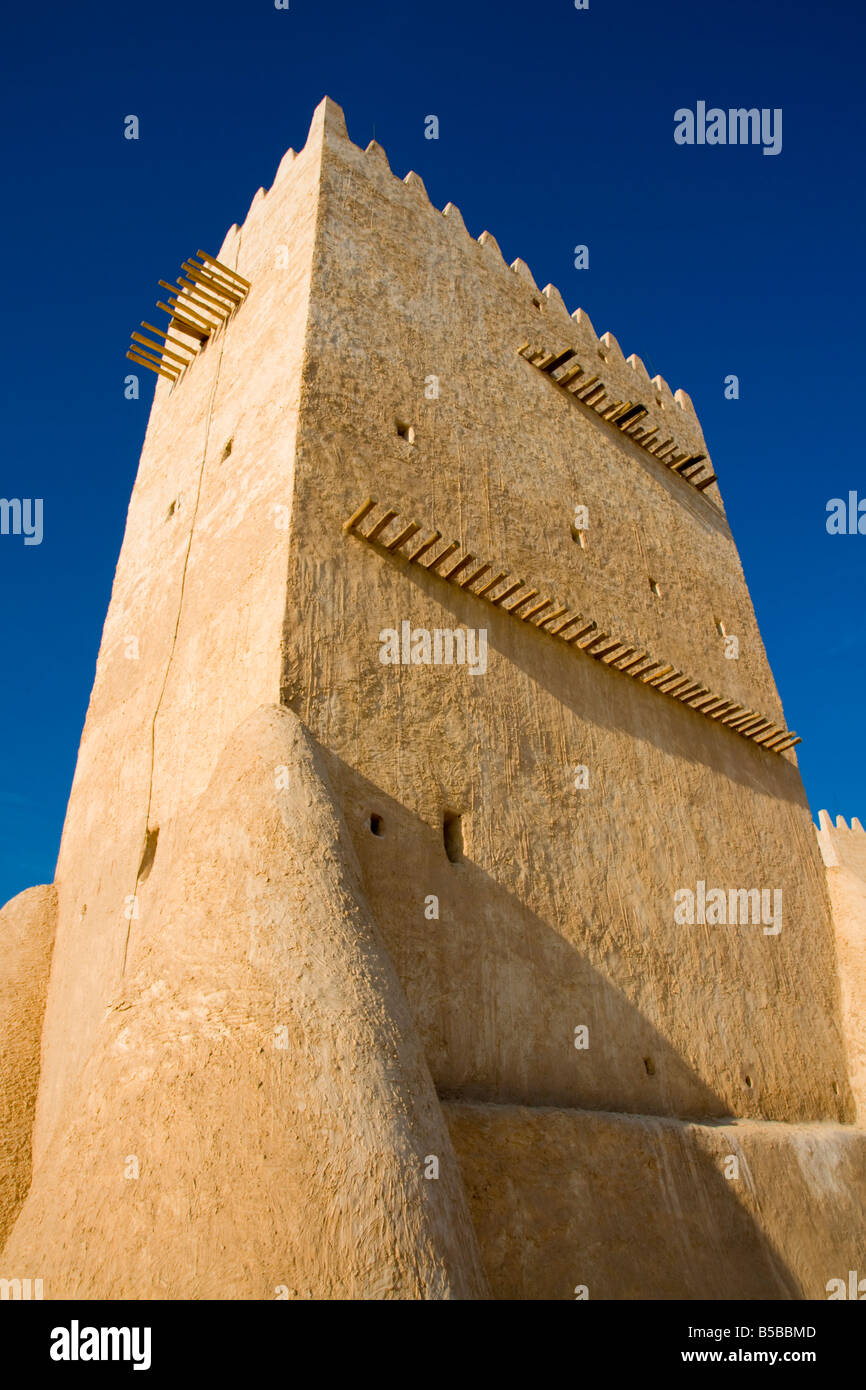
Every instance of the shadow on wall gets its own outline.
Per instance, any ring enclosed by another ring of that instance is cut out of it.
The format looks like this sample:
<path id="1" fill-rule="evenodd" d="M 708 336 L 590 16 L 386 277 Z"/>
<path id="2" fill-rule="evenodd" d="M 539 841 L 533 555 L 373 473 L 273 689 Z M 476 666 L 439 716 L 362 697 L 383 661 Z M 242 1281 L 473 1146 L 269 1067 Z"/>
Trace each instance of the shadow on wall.
<path id="1" fill-rule="evenodd" d="M 602 682 L 595 679 L 600 663 L 577 651 L 566 653 L 561 642 L 543 631 L 529 630 L 529 625 L 400 557 L 385 556 L 367 547 L 370 566 L 384 566 L 453 615 L 454 625 L 488 628 L 490 650 L 499 653 L 570 711 L 588 721 L 640 741 L 646 741 L 668 756 L 702 764 L 708 769 L 773 798 L 809 809 L 798 768 L 784 757 L 766 752 L 755 744 L 667 696 L 609 667 Z M 404 599 L 401 610 L 408 615 L 411 604 Z M 691 674 L 697 679 L 703 674 L 696 668 Z"/>
<path id="2" fill-rule="evenodd" d="M 804 1296 L 798 1281 L 740 1200 L 713 1154 L 688 1141 L 686 1127 L 661 1116 L 672 1113 L 728 1119 L 730 1109 L 665 1038 L 579 951 L 465 857 L 453 860 L 454 820 L 447 812 L 441 826 L 431 827 L 326 751 L 322 750 L 361 862 L 365 891 L 403 984 L 460 1155 L 472 1211 L 497 1298 L 573 1298 L 572 1282 L 556 1293 L 554 1270 L 577 1267 L 597 1298 L 796 1299 Z M 565 1148 L 546 1172 L 547 1146 L 566 1108 L 569 1127 L 582 1118 L 598 1142 L 569 1141 L 573 1165 Z M 497 1120 L 481 1144 L 497 1154 L 497 1164 L 475 1163 L 471 1112 L 488 1110 Z M 610 1139 L 605 1128 L 612 1095 L 637 1113 L 627 1117 L 630 1132 Z M 550 1243 L 557 1255 L 547 1275 L 542 1275 L 536 1247 Z M 546 984 L 566 979 L 569 1003 L 561 1011 Z M 526 1105 L 541 1128 L 507 1126 Z M 574 1084 L 558 1084 L 556 1076 L 577 1071 L 581 1077 L 576 1101 Z M 439 919 L 425 917 L 425 899 L 438 898 Z M 587 1028 L 588 1047 L 575 1047 L 575 1026 Z M 407 879 L 407 845 L 413 848 L 411 884 Z M 470 921 L 465 914 L 467 899 L 479 905 Z"/>

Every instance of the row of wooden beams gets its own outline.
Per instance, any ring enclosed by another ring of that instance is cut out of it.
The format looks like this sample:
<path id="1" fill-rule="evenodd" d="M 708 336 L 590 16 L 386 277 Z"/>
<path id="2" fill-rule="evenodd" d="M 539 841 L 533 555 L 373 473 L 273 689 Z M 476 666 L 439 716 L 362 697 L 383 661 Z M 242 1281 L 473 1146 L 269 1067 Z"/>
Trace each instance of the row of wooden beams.
<path id="1" fill-rule="evenodd" d="M 673 666 L 652 660 L 649 653 L 619 640 L 580 613 L 569 617 L 570 605 L 555 606 L 557 601 L 528 586 L 523 579 L 512 580 L 508 571 L 498 570 L 492 579 L 485 578 L 494 566 L 489 562 L 481 562 L 456 539 L 430 557 L 430 553 L 442 540 L 442 533 L 436 529 L 429 538 L 403 557 L 512 615 L 580 649 L 593 658 L 679 702 L 773 752 L 783 752 L 801 742 L 799 736 L 769 720 L 759 712 L 727 699 Z M 387 508 L 365 533 L 358 528 L 380 504 L 368 496 L 343 525 L 343 529 L 395 556 L 423 530 L 416 521 L 400 524 L 392 539 L 385 539 L 385 532 L 400 517 L 397 509 Z M 456 559 L 445 572 L 440 572 L 441 564 Z M 480 590 L 470 587 L 483 577 L 485 581 Z M 524 591 L 508 608 L 505 601 Z M 507 586 L 497 594 L 493 593 L 503 582 Z M 465 551 L 461 558 L 454 558 L 461 549 Z"/>
<path id="2" fill-rule="evenodd" d="M 226 322 L 245 298 L 251 286 L 250 282 L 206 252 L 198 250 L 197 259 L 183 262 L 187 278 L 179 274 L 177 285 L 159 279 L 159 286 L 169 292 L 169 303 L 158 301 L 156 306 L 170 317 L 168 327 L 196 341 L 197 347 L 144 321 L 141 326 L 163 340 L 162 345 L 133 332 L 127 358 L 174 382 L 179 380 L 183 370 L 219 326 Z"/>
<path id="3" fill-rule="evenodd" d="M 607 400 L 607 390 L 597 374 L 583 380 L 584 372 L 579 363 L 574 363 L 575 350 L 568 349 L 555 354 L 532 348 L 527 342 L 519 350 L 519 354 L 547 375 L 555 382 L 621 431 L 701 492 L 718 480 L 712 471 L 705 477 L 700 476 L 706 472 L 706 454 L 680 453 L 674 439 L 657 439 L 658 427 L 637 430 L 649 413 L 647 407 L 631 402 Z M 558 377 L 552 374 L 563 364 L 566 368 Z"/>

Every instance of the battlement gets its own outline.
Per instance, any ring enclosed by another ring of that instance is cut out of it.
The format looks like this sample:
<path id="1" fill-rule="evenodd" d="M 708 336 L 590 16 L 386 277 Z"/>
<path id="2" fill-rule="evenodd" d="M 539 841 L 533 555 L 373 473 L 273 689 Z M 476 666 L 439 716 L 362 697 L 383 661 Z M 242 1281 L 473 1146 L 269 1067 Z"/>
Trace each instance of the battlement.
<path id="1" fill-rule="evenodd" d="M 440 210 L 431 202 L 422 178 L 412 169 L 402 178 L 393 173 L 385 149 L 373 139 L 364 151 L 370 160 L 387 171 L 411 201 L 446 219 L 455 232 L 484 249 L 492 267 L 522 280 L 536 310 L 544 315 L 549 337 L 569 336 L 569 349 L 604 363 L 608 410 L 617 392 L 620 404 L 632 397 L 643 413 L 623 422 L 631 439 L 682 476 L 682 469 L 695 487 L 699 488 L 721 508 L 716 478 L 690 395 L 681 388 L 673 390 L 660 374 L 652 378 L 638 354 L 625 355 L 611 331 L 598 336 L 589 315 L 579 307 L 570 313 L 559 289 L 551 283 L 540 289 L 527 263 L 518 257 L 508 266 L 495 237 L 486 229 L 475 239 L 467 229 L 459 207 L 450 201 Z M 333 143 L 344 143 L 360 153 L 361 147 L 350 141 L 342 109 L 327 96 L 316 109 L 305 144 L 298 155 L 291 148 L 283 157 L 270 187 L 258 189 L 249 207 L 244 224 L 270 192 L 278 188 L 313 141 L 321 135 Z M 225 237 L 219 259 L 229 254 L 239 228 L 235 223 Z M 595 398 L 596 414 L 600 414 L 601 396 Z M 590 383 L 585 372 L 580 391 Z M 702 468 L 690 468 L 700 461 Z M 550 371 L 549 361 L 542 370 Z"/>
<path id="2" fill-rule="evenodd" d="M 857 817 L 852 818 L 850 828 L 842 816 L 837 816 L 835 826 L 826 810 L 820 810 L 819 823 L 815 829 L 824 864 L 829 868 L 843 868 L 851 870 L 866 880 L 866 831 Z"/>

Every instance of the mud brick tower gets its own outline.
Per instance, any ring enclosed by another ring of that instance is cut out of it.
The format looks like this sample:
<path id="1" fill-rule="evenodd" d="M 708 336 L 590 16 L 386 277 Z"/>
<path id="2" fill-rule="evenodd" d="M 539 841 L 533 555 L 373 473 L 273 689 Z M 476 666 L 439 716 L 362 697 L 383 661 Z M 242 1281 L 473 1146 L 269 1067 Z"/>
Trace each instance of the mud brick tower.
<path id="1" fill-rule="evenodd" d="M 381 147 L 352 145 L 339 107 L 323 101 L 300 154 L 289 153 L 215 256 L 186 263 L 163 329 L 133 339 L 132 358 L 159 371 L 52 887 L 25 892 L 0 914 L 4 1075 L 0 1276 L 42 1279 L 49 1297 L 230 1298 L 825 1298 L 828 1281 L 863 1263 L 866 1185 L 862 1047 L 853 1038 L 864 928 L 846 905 L 843 978 L 825 871 L 787 729 L 706 445 L 691 403 L 535 281 L 523 261 L 507 267 L 492 236 L 470 237 L 456 208 L 433 209 L 418 176 L 394 177 Z M 745 909 L 781 893 L 780 921 L 703 910 L 710 894 Z M 460 660 L 464 635 L 487 632 L 486 670 Z M 397 662 L 383 661 L 383 633 L 406 626 Z M 447 634 L 453 661 L 424 659 L 434 633 Z M 863 846 L 844 840 L 853 883 Z M 684 889 L 702 906 L 680 921 Z"/>

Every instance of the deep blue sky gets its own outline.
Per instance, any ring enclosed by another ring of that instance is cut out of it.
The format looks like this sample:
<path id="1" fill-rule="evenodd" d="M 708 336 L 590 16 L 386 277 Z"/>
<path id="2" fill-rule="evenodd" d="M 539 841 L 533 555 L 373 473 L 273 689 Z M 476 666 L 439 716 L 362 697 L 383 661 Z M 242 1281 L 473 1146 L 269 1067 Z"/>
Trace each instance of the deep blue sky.
<path id="1" fill-rule="evenodd" d="M 363 146 L 376 134 L 397 174 L 416 169 L 437 207 L 453 200 L 475 236 L 488 227 L 508 260 L 524 257 L 541 286 L 552 280 L 567 301 L 696 401 L 789 723 L 803 735 L 800 763 L 813 811 L 866 815 L 866 745 L 860 721 L 864 672 L 862 605 L 866 536 L 829 536 L 824 528 L 828 498 L 866 489 L 862 424 L 864 17 L 861 3 L 741 0 L 706 7 L 691 0 L 595 0 L 581 13 L 570 0 L 502 1 L 293 0 L 287 13 L 268 1 L 144 3 L 19 6 L 4 22 L 1 97 L 6 208 L 2 226 L 4 403 L 0 496 L 44 499 L 45 536 L 39 547 L 0 535 L 4 677 L 0 694 L 0 899 L 51 878 L 116 559 L 152 394 L 148 381 L 138 403 L 123 399 L 127 337 L 155 300 L 156 283 L 199 246 L 215 250 L 231 222 L 242 220 L 257 188 L 270 183 L 284 149 L 303 145 L 313 107 L 326 92 L 345 108 L 351 138 Z M 783 150 L 776 158 L 751 147 L 682 148 L 673 143 L 673 111 L 701 100 L 719 106 L 783 107 Z M 141 140 L 123 140 L 123 117 L 140 116 Z M 574 270 L 572 247 L 590 245 L 590 270 Z M 424 140 L 424 116 L 440 117 L 439 142 Z M 741 399 L 724 400 L 726 374 L 740 377 Z"/>

